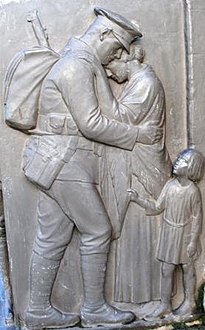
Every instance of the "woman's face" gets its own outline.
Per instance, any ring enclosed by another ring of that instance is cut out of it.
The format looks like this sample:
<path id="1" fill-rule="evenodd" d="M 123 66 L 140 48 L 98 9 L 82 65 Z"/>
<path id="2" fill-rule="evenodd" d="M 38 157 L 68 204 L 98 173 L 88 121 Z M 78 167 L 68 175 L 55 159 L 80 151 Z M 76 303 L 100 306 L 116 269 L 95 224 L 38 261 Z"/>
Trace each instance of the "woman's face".
<path id="1" fill-rule="evenodd" d="M 128 78 L 128 74 L 127 63 L 124 61 L 120 59 L 119 60 L 115 59 L 115 60 L 109 63 L 106 68 L 112 73 L 108 76 L 112 79 L 119 83 L 121 83 L 127 80 Z"/>

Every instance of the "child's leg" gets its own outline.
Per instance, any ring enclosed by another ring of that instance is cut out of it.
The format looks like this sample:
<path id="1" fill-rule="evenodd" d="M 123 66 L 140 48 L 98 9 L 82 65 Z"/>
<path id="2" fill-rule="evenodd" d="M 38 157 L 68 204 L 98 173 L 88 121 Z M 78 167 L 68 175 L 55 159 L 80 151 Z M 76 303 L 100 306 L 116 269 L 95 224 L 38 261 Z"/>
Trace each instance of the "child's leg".
<path id="1" fill-rule="evenodd" d="M 161 303 L 166 304 L 171 310 L 171 299 L 173 280 L 173 274 L 175 269 L 175 265 L 173 264 L 166 263 L 164 262 L 162 266 L 162 270 L 161 287 Z"/>
<path id="2" fill-rule="evenodd" d="M 165 315 L 170 313 L 172 309 L 171 308 L 171 301 L 172 287 L 173 275 L 175 267 L 175 265 L 174 264 L 170 264 L 163 262 L 162 266 L 161 279 L 161 302 L 159 306 L 150 314 L 145 317 L 145 319 L 150 321 L 153 319 L 165 316 Z"/>
<path id="3" fill-rule="evenodd" d="M 196 307 L 195 295 L 196 277 L 194 264 L 192 261 L 188 264 L 183 264 L 182 266 L 183 274 L 184 294 L 184 300 L 180 306 L 175 310 L 174 314 L 179 315 L 191 314 L 195 309 Z"/>

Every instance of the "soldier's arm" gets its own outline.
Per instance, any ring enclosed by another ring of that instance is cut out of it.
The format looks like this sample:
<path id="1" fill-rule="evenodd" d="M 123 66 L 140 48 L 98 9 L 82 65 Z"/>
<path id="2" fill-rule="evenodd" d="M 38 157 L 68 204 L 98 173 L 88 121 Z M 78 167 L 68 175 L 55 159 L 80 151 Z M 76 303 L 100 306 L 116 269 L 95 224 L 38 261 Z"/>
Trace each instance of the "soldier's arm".
<path id="1" fill-rule="evenodd" d="M 109 118 L 105 116 L 99 106 L 97 96 L 97 92 L 94 75 L 89 64 L 83 60 L 74 60 L 70 59 L 66 70 L 63 70 L 63 75 L 58 84 L 65 102 L 70 110 L 75 121 L 79 129 L 84 136 L 95 141 L 119 147 L 125 149 L 132 150 L 133 147 L 137 139 L 139 129 L 133 126 L 128 125 Z M 106 94 L 105 99 L 106 101 Z"/>
<path id="2" fill-rule="evenodd" d="M 103 114 L 103 112 L 98 103 L 97 92 L 95 77 L 92 71 L 90 64 L 83 60 L 70 59 L 66 70 L 63 70 L 63 75 L 58 84 L 61 92 L 67 105 L 71 110 L 72 115 L 78 127 L 84 136 L 95 141 L 119 147 L 125 149 L 132 150 L 136 141 L 146 143 L 143 139 L 147 137 L 152 139 L 153 141 L 163 133 L 158 130 L 147 127 L 141 129 L 138 127 L 129 125 L 109 118 Z M 105 97 L 105 103 L 106 101 L 106 94 Z"/>

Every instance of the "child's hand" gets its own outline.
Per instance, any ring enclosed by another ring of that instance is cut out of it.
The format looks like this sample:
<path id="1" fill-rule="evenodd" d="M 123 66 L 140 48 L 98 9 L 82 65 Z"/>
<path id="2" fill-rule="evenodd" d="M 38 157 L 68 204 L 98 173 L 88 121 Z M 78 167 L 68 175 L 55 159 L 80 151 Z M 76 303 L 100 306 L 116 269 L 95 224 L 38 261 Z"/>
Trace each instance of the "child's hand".
<path id="1" fill-rule="evenodd" d="M 139 195 L 138 195 L 137 191 L 131 188 L 126 191 L 128 192 L 130 199 L 130 201 L 136 201 L 138 199 Z"/>
<path id="2" fill-rule="evenodd" d="M 187 248 L 187 253 L 190 259 L 191 258 L 192 258 L 195 254 L 197 250 L 196 245 L 196 243 L 192 242 L 190 243 L 189 244 Z"/>

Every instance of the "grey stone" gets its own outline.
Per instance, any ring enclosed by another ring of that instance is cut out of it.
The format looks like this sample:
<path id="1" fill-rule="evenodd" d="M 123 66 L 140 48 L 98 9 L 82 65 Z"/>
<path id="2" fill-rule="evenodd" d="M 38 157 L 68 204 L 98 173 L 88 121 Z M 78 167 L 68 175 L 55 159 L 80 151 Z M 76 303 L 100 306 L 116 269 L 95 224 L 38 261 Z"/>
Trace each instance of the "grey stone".
<path id="1" fill-rule="evenodd" d="M 166 97 L 166 145 L 172 161 L 179 152 L 188 146 L 194 147 L 204 153 L 204 127 L 203 123 L 204 111 L 203 89 L 204 85 L 204 39 L 202 31 L 204 30 L 204 6 L 203 1 L 172 1 L 164 0 L 128 1 L 126 7 L 123 1 L 85 1 L 79 0 L 69 4 L 66 0 L 57 3 L 53 0 L 33 1 L 0 2 L 1 10 L 0 26 L 1 30 L 2 58 L 0 71 L 3 78 L 9 62 L 15 54 L 21 50 L 29 48 L 37 44 L 31 25 L 26 20 L 28 13 L 37 8 L 42 22 L 46 26 L 50 45 L 57 53 L 61 51 L 70 37 L 82 35 L 94 19 L 93 6 L 101 6 L 121 14 L 129 20 L 136 20 L 143 34 L 143 38 L 139 43 L 146 51 L 145 63 L 152 65 L 164 88 Z M 14 130 L 6 126 L 2 116 L 1 129 L 1 156 L 3 160 L 1 166 L 7 234 L 11 280 L 16 318 L 22 318 L 28 304 L 29 286 L 29 267 L 32 251 L 37 229 L 37 205 L 39 197 L 39 189 L 25 178 L 22 168 L 22 156 L 26 140 L 28 136 L 18 130 Z M 83 283 L 80 264 L 79 241 L 79 233 L 75 230 L 72 240 L 61 263 L 52 295 L 52 304 L 58 307 L 62 311 L 78 313 L 83 303 Z M 107 266 L 106 287 L 106 298 L 111 304 L 114 299 L 116 272 L 115 264 L 116 260 L 117 243 L 113 240 Z M 203 264 L 204 252 L 196 262 L 197 282 L 197 289 L 203 280 L 204 269 Z M 173 298 L 174 306 L 178 306 L 183 299 L 183 290 L 178 279 L 176 289 L 178 295 Z M 138 282 L 145 269 L 143 260 L 134 273 L 134 281 Z M 110 81 L 114 93 L 117 97 L 124 86 Z M 129 328 L 154 326 L 143 321 L 137 321 Z M 130 298 L 123 300 L 126 310 L 133 310 Z M 205 196 L 204 180 L 199 185 L 201 192 L 203 205 Z M 133 299 L 135 303 L 151 301 L 136 295 Z M 155 288 L 154 299 L 160 299 L 159 281 Z M 150 259 L 155 259 L 154 255 L 156 240 L 148 245 L 153 254 Z M 127 251 L 126 254 L 134 263 L 136 251 Z M 204 230 L 201 235 L 202 251 L 204 250 Z M 143 250 L 138 242 L 137 249 L 143 258 Z M 95 208 L 92 199 L 88 207 Z M 61 123 L 61 118 L 54 118 L 49 121 L 56 120 Z M 124 273 L 122 275 L 125 281 L 127 277 Z M 181 277 L 178 271 L 176 277 Z M 54 125 L 53 129 L 60 129 Z M 128 266 L 127 272 L 131 271 Z M 29 175 L 33 175 L 32 170 Z M 1 100 L 3 96 L 1 91 Z"/>

